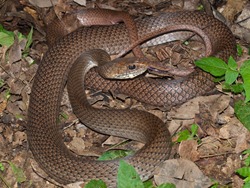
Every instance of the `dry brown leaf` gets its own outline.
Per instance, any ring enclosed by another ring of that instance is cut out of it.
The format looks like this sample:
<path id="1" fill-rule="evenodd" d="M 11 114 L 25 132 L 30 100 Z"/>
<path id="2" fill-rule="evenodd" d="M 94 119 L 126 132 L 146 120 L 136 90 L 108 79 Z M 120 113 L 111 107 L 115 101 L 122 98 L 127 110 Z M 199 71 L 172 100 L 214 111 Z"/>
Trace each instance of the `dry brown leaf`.
<path id="1" fill-rule="evenodd" d="M 250 41 L 250 18 L 249 20 L 250 14 L 250 2 L 249 2 L 244 6 L 243 10 L 239 16 L 236 21 L 237 24 L 235 24 L 232 26 L 232 30 L 235 35 L 249 43 Z"/>
<path id="2" fill-rule="evenodd" d="M 117 137 L 113 136 L 111 136 L 103 143 L 103 147 L 105 145 L 110 145 L 108 146 L 118 144 L 124 142 L 124 139 L 122 138 Z"/>
<path id="3" fill-rule="evenodd" d="M 232 118 L 233 116 L 234 118 L 234 109 L 233 107 L 229 105 L 228 108 L 226 108 L 224 112 L 219 114 L 218 113 L 217 119 L 217 123 L 220 125 L 224 125 L 230 122 Z"/>
<path id="4" fill-rule="evenodd" d="M 22 139 L 25 144 L 25 139 L 17 127 L 15 115 L 21 111 L 21 115 L 26 114 L 32 80 L 37 68 L 38 64 L 30 66 L 18 60 L 20 57 L 20 50 L 23 46 L 23 43 L 13 47 L 11 54 L 12 61 L 18 61 L 11 64 L 5 64 L 4 57 L 7 49 L 1 48 L 0 54 L 3 58 L 1 65 L 6 72 L 0 69 L 0 76 L 6 84 L 1 88 L 3 93 L 11 86 L 11 92 L 15 94 L 8 101 L 10 105 L 6 111 L 7 103 L 2 97 L 0 100 L 0 109 L 3 113 L 1 117 L 0 130 L 0 158 L 10 156 L 8 160 L 23 150 L 17 150 L 12 147 L 22 145 Z M 238 160 L 232 158 L 230 153 L 239 152 L 245 148 L 249 148 L 249 133 L 241 132 L 241 127 L 236 135 L 236 129 L 229 130 L 230 126 L 221 129 L 221 139 L 217 137 L 208 137 L 201 140 L 202 144 L 198 146 L 198 153 L 202 158 L 198 162 L 203 161 L 201 167 L 208 168 L 205 173 L 210 172 L 217 175 L 222 168 L 224 172 L 228 171 L 232 172 L 239 162 L 239 155 L 235 155 Z M 4 20 L 12 31 L 20 28 L 20 32 L 27 32 L 25 29 L 29 28 L 30 24 L 34 24 L 34 30 L 33 43 L 30 55 L 35 55 L 36 59 L 40 60 L 41 56 L 47 49 L 44 43 L 44 38 L 39 33 L 38 24 L 34 22 L 30 22 L 26 17 L 22 18 L 14 17 Z M 145 15 L 152 14 L 153 10 L 158 8 L 147 6 L 144 0 L 138 3 L 131 1 L 108 1 L 87 1 L 87 7 L 96 7 L 97 2 L 99 7 L 115 9 L 120 9 L 128 11 L 134 15 L 142 14 Z M 91 152 L 86 153 L 82 151 L 85 155 L 95 151 L 106 150 L 106 146 L 97 149 L 103 142 L 104 138 L 99 139 L 99 135 L 91 133 L 86 129 L 79 129 L 77 124 L 75 129 L 66 130 L 66 138 L 79 137 L 80 143 L 76 142 L 81 147 L 82 142 L 86 148 L 90 148 Z M 136 103 L 131 99 L 126 96 L 122 97 L 115 95 L 115 98 L 98 95 L 102 97 L 93 100 L 97 107 L 124 107 L 122 106 L 137 108 L 147 110 L 141 103 Z M 217 102 L 222 100 L 222 98 L 218 98 L 214 105 L 209 109 L 218 126 L 226 124 L 235 124 L 233 108 L 227 107 L 228 103 L 222 104 Z M 169 115 L 170 119 L 174 119 L 171 123 L 171 130 L 174 131 L 183 125 L 191 125 L 194 121 L 195 113 L 201 113 L 198 107 L 198 103 L 204 103 L 203 99 L 196 103 L 196 107 L 188 106 L 180 113 L 176 115 Z M 30 13 L 37 22 L 36 13 L 41 12 L 39 19 L 48 16 L 47 9 L 37 11 L 37 9 L 30 9 L 27 7 L 36 7 L 47 2 L 51 4 L 48 0 L 41 1 L 39 0 L 28 0 L 36 3 L 35 6 L 30 6 L 28 2 L 21 4 L 25 6 L 23 10 Z M 46 187 L 51 188 L 56 186 L 49 183 L 36 175 L 27 163 L 28 167 L 26 173 L 29 175 L 28 180 L 32 180 L 32 186 L 37 187 Z M 76 5 L 72 0 L 52 0 L 54 4 L 58 1 L 59 2 L 55 12 L 65 12 L 72 10 L 72 7 Z M 234 182 L 233 187 L 242 187 L 242 180 L 235 176 L 228 174 L 225 183 L 232 182 L 232 177 Z M 190 58 L 179 61 L 182 53 L 173 52 L 171 58 L 172 63 L 177 63 L 183 65 L 182 61 L 191 61 Z M 193 152 L 197 155 L 197 145 L 187 144 L 187 147 L 184 143 L 180 145 L 180 150 L 186 147 L 190 148 L 192 158 Z M 22 12 L 22 6 L 15 6 L 13 2 L 25 2 L 23 1 L 15 1 L 9 0 L 14 6 L 12 12 Z M 201 52 L 200 46 L 190 42 L 188 46 L 193 50 Z M 160 111 L 153 110 L 152 112 L 164 119 L 165 114 Z M 222 173 L 214 178 L 220 182 L 227 174 Z M 170 3 L 174 4 L 175 1 L 168 2 L 162 10 L 169 9 Z M 249 35 L 249 32 L 240 28 L 243 36 Z M 186 187 L 192 183 L 184 180 L 180 180 Z M 68 122 L 72 122 L 77 117 L 69 116 Z M 184 7 L 194 1 L 186 1 Z M 187 178 L 184 175 L 180 175 L 178 179 Z M 243 47 L 246 55 L 249 49 Z M 160 1 L 150 1 L 157 5 Z M 19 159 L 25 161 L 25 155 Z M 244 7 L 245 13 L 250 10 Z M 248 54 L 243 57 L 248 60 Z M 107 98 L 113 100 L 112 102 L 108 102 Z M 48 175 L 43 175 L 46 181 Z M 21 28 L 16 25 L 21 23 Z M 181 170 L 186 165 L 181 165 Z M 212 155 L 220 155 L 214 158 Z M 51 8 L 50 13 L 55 11 Z M 181 52 L 186 51 L 183 47 Z M 12 175 L 7 177 L 12 179 Z M 223 162 L 224 166 L 219 165 Z M 19 16 L 24 14 L 15 14 Z M 189 114 L 192 108 L 193 112 Z M 125 105 L 121 103 L 125 101 Z M 213 99 L 208 98 L 208 101 Z M 213 165 L 209 166 L 210 162 Z M 183 152 L 187 155 L 189 153 Z"/>
<path id="5" fill-rule="evenodd" d="M 81 139 L 83 138 L 73 137 L 73 140 L 68 144 L 71 150 L 80 155 L 84 155 L 85 153 L 85 144 L 84 140 Z"/>
<path id="6" fill-rule="evenodd" d="M 249 132 L 240 122 L 239 120 L 235 118 L 231 118 L 230 122 L 224 126 L 220 129 L 219 137 L 223 139 L 227 139 L 234 138 L 242 134 L 242 133 L 246 133 Z"/>
<path id="7" fill-rule="evenodd" d="M 233 181 L 232 187 L 235 188 L 242 188 L 244 183 L 243 179 L 237 175 L 234 175 L 232 178 L 232 183 Z"/>
<path id="8" fill-rule="evenodd" d="M 35 6 L 42 8 L 46 7 L 50 7 L 57 4 L 58 2 L 58 0 L 41 0 L 43 1 L 39 0 L 29 0 L 29 2 Z"/>
<path id="9" fill-rule="evenodd" d="M 176 187 L 181 188 L 198 188 L 196 187 L 205 188 L 210 186 L 213 184 L 209 178 L 202 173 L 196 165 L 192 162 L 188 160 L 182 159 L 172 159 L 165 161 L 161 166 L 156 169 L 154 177 L 156 184 L 159 185 L 166 182 L 175 184 Z"/>
<path id="10" fill-rule="evenodd" d="M 11 64 L 12 63 L 20 60 L 21 58 L 21 54 L 22 56 L 21 52 L 21 48 L 19 44 L 17 43 L 19 42 L 14 42 L 14 43 L 11 47 L 9 51 L 9 56 L 10 56 L 9 60 Z M 17 40 L 19 39 L 15 39 L 15 41 Z"/>
<path id="11" fill-rule="evenodd" d="M 156 6 L 156 5 L 165 1 L 166 0 L 143 0 L 140 2 L 144 2 L 152 6 Z"/>
<path id="12" fill-rule="evenodd" d="M 14 115 L 15 116 L 16 115 L 20 115 L 21 113 L 21 111 L 16 103 L 8 102 L 7 107 L 8 112 Z"/>
<path id="13" fill-rule="evenodd" d="M 216 134 L 217 132 L 215 128 L 214 129 L 215 120 L 212 116 L 211 114 L 210 105 L 207 105 L 203 103 L 200 103 L 199 105 L 199 109 L 200 113 L 195 115 L 195 123 L 199 125 L 200 129 L 206 134 L 204 135 L 211 135 L 215 136 L 218 134 Z"/>
<path id="14" fill-rule="evenodd" d="M 27 110 L 27 105 L 22 101 L 16 101 L 16 103 L 20 110 L 25 111 Z"/>
<path id="15" fill-rule="evenodd" d="M 250 12 L 250 2 L 248 2 L 243 8 L 243 10 L 237 19 L 236 22 L 239 22 L 239 26 L 240 25 L 245 28 L 250 29 L 250 18 L 249 20 Z"/>
<path id="16" fill-rule="evenodd" d="M 228 21 L 233 22 L 234 19 L 236 15 L 237 14 L 242 11 L 243 8 L 247 1 L 248 0 L 236 0 L 238 1 L 232 0 L 228 0 L 225 8 L 222 13 L 224 16 Z"/>
<path id="17" fill-rule="evenodd" d="M 235 145 L 235 139 L 231 140 L 221 140 L 215 137 L 211 136 L 208 136 L 201 139 L 201 143 L 198 148 L 198 152 L 199 152 L 201 158 L 203 158 L 211 156 L 216 156 L 223 155 L 227 153 L 232 153 L 234 150 L 233 145 Z"/>
<path id="18" fill-rule="evenodd" d="M 5 100 L 1 102 L 0 105 L 0 116 L 6 108 L 7 106 L 7 100 Z"/>
<path id="19" fill-rule="evenodd" d="M 24 140 L 27 140 L 27 137 L 25 133 L 20 131 L 16 132 L 14 135 L 14 139 L 12 143 L 13 146 L 15 147 L 19 145 L 22 145 Z"/>
<path id="20" fill-rule="evenodd" d="M 72 129 L 66 129 L 65 132 L 68 136 L 73 137 L 77 136 L 76 135 L 76 131 Z"/>
<path id="21" fill-rule="evenodd" d="M 22 91 L 22 90 L 25 86 L 25 84 L 21 81 L 18 79 L 12 79 L 9 86 L 10 86 L 10 93 L 13 94 L 20 95 Z"/>
<path id="22" fill-rule="evenodd" d="M 235 152 L 238 153 L 243 152 L 245 150 L 250 148 L 250 142 L 249 144 L 250 136 L 250 132 L 248 131 L 247 133 L 243 133 L 239 135 L 238 136 L 236 142 Z"/>
<path id="23" fill-rule="evenodd" d="M 188 10 L 192 11 L 197 10 L 198 5 L 199 7 L 200 0 L 187 0 L 189 1 L 184 1 L 184 5 L 183 8 L 184 10 Z"/>
<path id="24" fill-rule="evenodd" d="M 86 6 L 86 0 L 75 0 L 73 1 L 82 6 Z"/>
<path id="25" fill-rule="evenodd" d="M 202 103 L 207 103 L 212 101 L 216 101 L 221 95 L 213 95 L 209 96 L 200 96 L 190 100 L 182 105 L 174 112 L 170 113 L 171 114 L 173 119 L 179 119 L 183 120 L 187 119 L 194 119 L 195 115 L 195 114 L 199 113 L 199 103 L 204 102 Z"/>
<path id="26" fill-rule="evenodd" d="M 229 103 L 230 103 L 231 96 L 227 95 L 222 95 L 218 97 L 215 101 L 211 101 L 210 111 L 213 119 L 216 120 L 216 119 L 218 115 L 219 114 L 223 112 L 223 111 L 229 107 Z"/>
<path id="27" fill-rule="evenodd" d="M 86 135 L 87 129 L 85 126 L 79 123 L 79 124 L 76 125 L 77 132 L 77 136 L 80 137 L 84 137 Z"/>
<path id="28" fill-rule="evenodd" d="M 16 155 L 14 157 L 11 161 L 15 166 L 20 168 L 23 169 L 24 160 L 22 159 L 24 158 L 28 155 L 27 154 L 24 149 L 23 151 L 22 151 Z M 16 178 L 12 178 L 14 177 L 14 173 L 12 169 L 13 168 L 6 168 L 4 179 L 12 186 L 10 187 L 18 187 L 17 185 Z M 9 163 L 7 166 L 9 167 Z"/>
<path id="29" fill-rule="evenodd" d="M 5 153 L 8 153 L 6 146 L 7 145 L 6 141 L 3 136 L 2 134 L 2 130 L 0 130 L 0 158 L 1 158 L 7 154 Z"/>
<path id="30" fill-rule="evenodd" d="M 219 137 L 223 139 L 233 139 L 236 141 L 235 152 L 238 153 L 239 153 L 250 147 L 250 145 L 248 141 L 250 140 L 250 133 L 240 122 L 237 118 L 233 117 L 232 117 L 226 125 L 221 128 L 219 133 Z"/>
<path id="31" fill-rule="evenodd" d="M 9 143 L 13 142 L 13 129 L 12 131 L 11 127 L 7 126 L 9 127 L 6 127 L 4 132 L 3 133 L 4 136 Z"/>
<path id="32" fill-rule="evenodd" d="M 80 182 L 76 182 L 74 183 L 68 184 L 63 187 L 65 188 L 83 188 L 86 184 L 87 183 Z"/>
<path id="33" fill-rule="evenodd" d="M 193 161 L 195 161 L 199 160 L 199 152 L 198 154 L 197 149 L 198 145 L 196 140 L 185 140 L 187 141 L 182 141 L 179 146 L 179 150 L 178 152 L 181 158 L 186 159 Z"/>
<path id="34" fill-rule="evenodd" d="M 185 10 L 197 10 L 197 8 L 200 2 L 199 0 L 191 0 L 187 1 L 179 0 L 173 0 L 171 1 L 173 5 L 181 8 Z"/>
<path id="35" fill-rule="evenodd" d="M 224 166 L 221 170 L 224 174 L 231 174 L 235 173 L 235 169 L 237 169 L 241 167 L 241 161 L 236 158 L 236 159 L 231 158 L 233 157 L 228 157 Z"/>

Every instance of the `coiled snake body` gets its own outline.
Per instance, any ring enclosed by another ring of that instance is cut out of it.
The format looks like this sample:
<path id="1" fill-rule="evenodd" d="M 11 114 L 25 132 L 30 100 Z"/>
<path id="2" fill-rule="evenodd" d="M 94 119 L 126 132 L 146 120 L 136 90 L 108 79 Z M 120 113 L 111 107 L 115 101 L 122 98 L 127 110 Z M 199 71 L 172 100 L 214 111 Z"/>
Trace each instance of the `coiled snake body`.
<path id="1" fill-rule="evenodd" d="M 85 157 L 75 155 L 65 147 L 57 121 L 59 113 L 59 107 L 62 96 L 62 92 L 66 82 L 70 68 L 77 58 L 86 51 L 92 49 L 101 49 L 105 50 L 110 54 L 116 54 L 122 52 L 125 48 L 129 48 L 129 39 L 124 24 L 117 24 L 119 25 L 86 28 L 82 28 L 68 35 L 57 42 L 45 55 L 35 77 L 30 98 L 27 132 L 30 148 L 36 160 L 45 172 L 60 183 L 66 184 L 77 181 L 87 181 L 91 179 L 102 179 L 108 183 L 110 187 L 115 187 L 118 162 L 114 161 L 103 162 L 97 161 L 92 161 Z M 112 115 L 102 115 L 91 108 L 86 116 L 85 112 L 82 114 L 84 119 L 88 119 L 93 129 L 106 134 L 118 135 L 132 139 L 138 140 L 146 143 L 144 147 L 133 156 L 128 158 L 128 162 L 134 165 L 142 178 L 146 179 L 150 177 L 154 168 L 167 158 L 170 147 L 170 136 L 168 130 L 160 120 L 154 116 L 135 110 L 130 113 L 128 109 L 122 113 L 116 110 L 110 110 Z M 166 106 L 181 103 L 197 95 L 203 94 L 209 91 L 214 87 L 213 78 L 208 74 L 198 70 L 186 78 L 180 80 L 169 82 L 140 77 L 136 79 L 125 81 L 107 81 L 101 78 L 94 70 L 90 70 L 87 74 L 85 82 L 87 86 L 105 90 L 111 89 L 115 91 L 127 94 L 144 102 L 159 106 Z M 200 13 L 182 12 L 177 13 L 165 13 L 157 17 L 151 17 L 139 20 L 136 23 L 139 33 L 139 39 L 149 35 L 156 35 L 164 30 L 169 31 L 172 26 L 174 26 L 172 30 L 182 30 L 186 28 L 196 28 L 201 29 L 210 41 L 212 49 L 210 55 L 215 55 L 224 59 L 235 53 L 235 41 L 234 37 L 228 28 L 218 20 Z M 164 35 L 163 37 L 157 38 L 154 42 L 158 43 L 165 42 L 168 36 Z M 96 128 L 99 124 L 104 126 Z M 147 45 L 153 45 L 152 41 Z M 105 124 L 106 121 L 111 124 Z M 107 119 L 105 122 L 102 118 Z M 99 117 L 95 117 L 97 113 Z M 114 128 L 110 126 L 114 124 Z"/>

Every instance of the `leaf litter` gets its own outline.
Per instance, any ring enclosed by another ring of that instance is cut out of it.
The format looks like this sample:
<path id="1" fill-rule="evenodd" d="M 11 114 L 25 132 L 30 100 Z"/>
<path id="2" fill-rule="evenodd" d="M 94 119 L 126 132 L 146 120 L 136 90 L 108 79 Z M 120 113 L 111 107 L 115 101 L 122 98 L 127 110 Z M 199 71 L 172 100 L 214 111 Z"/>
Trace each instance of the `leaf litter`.
<path id="1" fill-rule="evenodd" d="M 163 165 L 155 174 L 155 183 L 159 184 L 163 182 L 173 182 L 179 187 L 207 187 L 212 185 L 211 178 L 223 185 L 231 184 L 235 187 L 240 187 L 244 182 L 233 172 L 242 165 L 241 152 L 249 148 L 250 133 L 234 115 L 233 105 L 235 96 L 231 95 L 219 94 L 195 98 L 182 105 L 173 108 L 168 112 L 153 108 L 128 97 L 116 93 L 104 94 L 100 92 L 87 91 L 90 103 L 99 108 L 136 108 L 149 111 L 168 123 L 169 128 L 173 136 L 173 143 L 177 138 L 177 133 L 185 129 L 190 130 L 191 125 L 195 123 L 199 126 L 196 138 L 188 140 L 173 145 L 171 160 L 166 161 Z M 33 78 L 43 54 L 47 49 L 43 28 L 45 23 L 35 15 L 47 15 L 46 21 L 54 18 L 52 7 L 39 10 L 34 7 L 38 1 L 33 1 L 33 6 L 26 1 L 19 1 L 15 4 L 9 1 L 0 10 L 1 14 L 5 13 L 18 16 L 8 16 L 1 18 L 1 23 L 10 31 L 18 30 L 27 36 L 32 24 L 34 28 L 33 43 L 30 49 L 28 57 L 23 57 L 22 52 L 27 41 L 19 42 L 15 36 L 14 45 L 9 48 L 2 46 L 0 49 L 1 61 L 0 76 L 1 80 L 0 109 L 1 118 L 0 123 L 0 161 L 10 161 L 17 166 L 22 168 L 28 180 L 21 184 L 27 188 L 31 179 L 31 184 L 38 187 L 55 187 L 59 185 L 44 174 L 33 159 L 31 153 L 28 149 L 25 127 L 27 119 L 27 108 Z M 98 156 L 104 151 L 109 150 L 114 144 L 116 149 L 135 150 L 141 148 L 143 144 L 136 142 L 129 142 L 123 139 L 101 135 L 88 129 L 77 120 L 70 107 L 67 103 L 62 103 L 60 124 L 64 130 L 64 136 L 65 144 L 73 151 L 79 154 Z M 154 48 L 146 49 L 146 54 L 162 60 L 167 60 L 174 66 L 180 67 L 184 66 L 189 67 L 193 66 L 190 62 L 194 61 L 194 54 L 199 59 L 200 51 L 205 48 L 198 42 L 190 42 L 188 46 L 177 42 Z M 125 1 L 121 2 L 117 0 L 106 4 L 98 2 L 101 7 L 120 8 L 138 16 L 150 15 L 157 11 L 173 9 L 170 4 L 165 1 L 146 1 L 136 2 Z M 2 163 L 7 170 L 1 172 L 11 186 L 17 186 L 17 180 L 13 178 L 13 171 L 7 163 Z M 68 11 L 80 6 L 71 1 L 74 7 L 62 0 L 58 2 L 55 11 L 60 12 Z M 89 8 L 96 6 L 91 2 L 85 6 Z M 16 11 L 21 8 L 27 10 L 22 13 Z M 242 58 L 249 58 L 244 50 Z M 32 60 L 36 60 L 37 64 L 31 64 Z M 174 159 L 179 155 L 181 159 Z M 184 5 L 190 8 L 192 5 Z"/>

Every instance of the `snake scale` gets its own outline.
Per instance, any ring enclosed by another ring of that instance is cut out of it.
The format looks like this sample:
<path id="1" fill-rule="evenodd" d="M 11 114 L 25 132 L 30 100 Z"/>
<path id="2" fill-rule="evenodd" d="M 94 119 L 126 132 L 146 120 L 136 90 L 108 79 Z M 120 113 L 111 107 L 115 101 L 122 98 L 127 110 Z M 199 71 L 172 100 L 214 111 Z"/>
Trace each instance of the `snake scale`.
<path id="1" fill-rule="evenodd" d="M 57 123 L 62 92 L 67 80 L 69 72 L 74 62 L 80 57 L 87 56 L 86 51 L 93 49 L 102 49 L 106 51 L 110 54 L 117 54 L 130 47 L 129 38 L 126 28 L 123 23 L 111 26 L 98 26 L 78 29 L 64 37 L 48 50 L 44 57 L 37 71 L 32 88 L 28 113 L 28 121 L 27 132 L 29 145 L 35 159 L 47 174 L 60 183 L 65 184 L 77 181 L 87 181 L 91 179 L 102 179 L 111 187 L 116 187 L 116 176 L 118 165 L 118 161 L 93 161 L 85 157 L 75 155 L 67 149 L 63 142 L 61 131 Z M 166 127 L 162 121 L 154 116 L 137 110 L 125 110 L 121 113 L 117 110 L 109 110 L 113 115 L 103 115 L 90 108 L 87 116 L 83 112 L 83 117 L 90 120 L 91 127 L 101 133 L 116 135 L 145 142 L 145 146 L 134 155 L 126 159 L 130 163 L 134 165 L 143 180 L 147 179 L 152 176 L 152 171 L 163 161 L 167 159 L 169 151 L 171 147 L 170 135 Z M 195 96 L 205 94 L 215 86 L 210 75 L 199 70 L 186 77 L 179 80 L 169 82 L 165 80 L 155 79 L 140 77 L 131 80 L 117 81 L 112 81 L 103 79 L 96 73 L 95 69 L 91 69 L 87 74 L 85 78 L 86 87 L 105 90 L 106 91 L 110 89 L 116 92 L 123 93 L 144 102 L 158 106 L 162 106 L 166 107 L 182 103 Z M 136 20 L 136 24 L 138 31 L 138 36 L 142 41 L 149 36 L 153 37 L 165 32 L 184 30 L 201 30 L 211 43 L 211 47 L 209 55 L 214 55 L 223 58 L 225 61 L 230 55 L 234 55 L 236 51 L 235 39 L 230 30 L 222 23 L 214 18 L 198 12 L 179 12 L 175 13 L 163 13 L 159 16 L 155 17 L 148 17 Z M 145 45 L 152 45 L 165 42 L 172 36 L 164 35 L 150 41 Z M 111 122 L 109 125 L 102 122 Z M 97 55 L 97 59 L 103 57 Z M 111 127 L 114 123 L 116 127 Z M 99 124 L 104 127 L 98 127 Z"/>

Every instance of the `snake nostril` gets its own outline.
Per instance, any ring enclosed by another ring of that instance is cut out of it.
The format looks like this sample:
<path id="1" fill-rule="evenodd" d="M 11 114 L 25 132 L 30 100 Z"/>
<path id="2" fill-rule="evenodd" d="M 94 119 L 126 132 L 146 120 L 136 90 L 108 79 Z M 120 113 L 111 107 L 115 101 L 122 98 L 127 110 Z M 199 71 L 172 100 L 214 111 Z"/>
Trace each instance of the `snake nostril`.
<path id="1" fill-rule="evenodd" d="M 128 68 L 130 70 L 134 70 L 136 67 L 136 65 L 132 64 L 134 65 L 129 65 Z"/>

